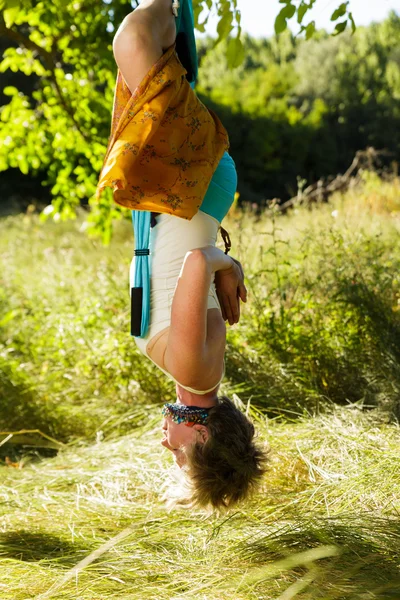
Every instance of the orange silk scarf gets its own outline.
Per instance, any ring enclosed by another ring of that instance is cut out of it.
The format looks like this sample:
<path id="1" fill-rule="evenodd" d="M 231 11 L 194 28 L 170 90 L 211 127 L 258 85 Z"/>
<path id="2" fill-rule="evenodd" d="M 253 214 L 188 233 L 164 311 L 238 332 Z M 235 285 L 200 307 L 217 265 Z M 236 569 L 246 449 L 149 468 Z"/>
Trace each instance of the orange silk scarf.
<path id="1" fill-rule="evenodd" d="M 187 72 L 179 60 L 174 43 L 152 67 L 132 95 L 118 68 L 114 99 L 110 137 L 96 192 L 96 198 L 100 198 L 102 190 L 107 187 L 112 187 L 114 201 L 118 204 L 133 210 L 151 211 L 170 214 L 190 220 L 198 211 L 214 173 L 223 154 L 229 147 L 228 133 L 215 113 L 201 102 L 185 77 Z"/>

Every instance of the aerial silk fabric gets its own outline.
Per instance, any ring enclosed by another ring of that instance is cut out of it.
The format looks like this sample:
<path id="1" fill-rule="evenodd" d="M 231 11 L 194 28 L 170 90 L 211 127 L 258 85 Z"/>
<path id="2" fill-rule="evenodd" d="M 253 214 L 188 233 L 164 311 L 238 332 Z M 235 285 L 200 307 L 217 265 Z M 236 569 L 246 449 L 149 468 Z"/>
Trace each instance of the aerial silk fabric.
<path id="1" fill-rule="evenodd" d="M 149 249 L 150 237 L 150 229 L 151 213 L 147 211 L 132 211 L 132 219 L 134 231 L 135 251 L 133 286 L 131 290 L 131 334 L 134 335 L 143 331 L 147 332 L 150 322 L 150 265 L 149 254 L 143 250 Z"/>
<path id="2" fill-rule="evenodd" d="M 194 29 L 194 15 L 193 11 L 192 0 L 180 0 L 181 7 L 178 10 L 178 15 L 175 22 L 176 24 L 177 38 L 182 34 L 186 37 L 186 46 L 189 57 L 191 74 L 187 73 L 186 77 L 193 90 L 198 77 L 198 59 Z"/>
<path id="3" fill-rule="evenodd" d="M 199 209 L 215 170 L 223 154 L 229 147 L 228 134 L 216 114 L 201 102 L 185 77 L 186 71 L 179 60 L 173 44 L 150 70 L 132 95 L 119 70 L 118 72 L 112 120 L 112 132 L 100 176 L 96 192 L 98 199 L 105 187 L 112 187 L 114 200 L 117 204 L 135 210 L 160 212 L 191 219 Z"/>
<path id="4" fill-rule="evenodd" d="M 209 211 L 212 210 L 212 195 L 218 191 L 218 183 L 212 184 L 213 177 L 224 153 L 228 158 L 229 138 L 227 132 L 217 115 L 200 101 L 194 91 L 198 68 L 198 61 L 195 40 L 192 0 L 182 0 L 176 21 L 177 35 L 184 34 L 190 59 L 191 81 L 186 78 L 188 72 L 181 63 L 174 43 L 152 67 L 132 94 L 118 68 L 114 98 L 110 136 L 96 191 L 98 200 L 106 187 L 112 187 L 114 201 L 118 204 L 131 209 L 135 238 L 135 286 L 131 291 L 131 298 L 142 304 L 132 312 L 131 335 L 145 337 L 149 326 L 150 304 L 150 260 L 148 247 L 149 241 L 151 211 L 170 214 L 190 220 L 199 209 L 209 192 Z M 236 188 L 231 164 L 231 189 Z"/>

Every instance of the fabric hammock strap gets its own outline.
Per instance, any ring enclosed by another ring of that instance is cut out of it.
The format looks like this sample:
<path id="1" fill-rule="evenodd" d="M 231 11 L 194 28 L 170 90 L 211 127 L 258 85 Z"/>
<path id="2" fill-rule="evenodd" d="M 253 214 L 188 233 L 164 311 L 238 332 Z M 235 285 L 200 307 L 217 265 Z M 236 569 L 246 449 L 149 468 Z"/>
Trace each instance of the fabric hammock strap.
<path id="1" fill-rule="evenodd" d="M 143 336 L 148 330 L 150 318 L 150 262 L 149 258 L 150 252 L 149 246 L 150 240 L 150 225 L 151 213 L 147 211 L 132 211 L 132 220 L 134 232 L 135 245 L 133 266 L 134 274 L 131 279 L 134 283 L 130 290 L 131 300 L 131 336 Z"/>
<path id="2" fill-rule="evenodd" d="M 223 239 L 225 247 L 225 255 L 226 253 L 227 255 L 231 248 L 231 242 L 229 234 L 221 225 L 220 227 L 221 235 Z"/>

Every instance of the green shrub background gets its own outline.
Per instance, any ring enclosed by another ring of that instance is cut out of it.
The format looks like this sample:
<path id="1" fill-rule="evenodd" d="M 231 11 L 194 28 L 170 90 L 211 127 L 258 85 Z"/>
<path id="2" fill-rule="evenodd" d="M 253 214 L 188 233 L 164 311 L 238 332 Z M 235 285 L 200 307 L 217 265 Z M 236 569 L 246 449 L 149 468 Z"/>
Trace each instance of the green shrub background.
<path id="1" fill-rule="evenodd" d="M 400 598 L 400 429 L 400 180 L 398 176 L 400 100 L 399 16 L 393 11 L 385 21 L 332 37 L 320 30 L 307 42 L 287 31 L 266 40 L 242 36 L 244 63 L 231 72 L 227 67 L 237 40 L 227 39 L 218 45 L 210 38 L 198 42 L 200 68 L 197 92 L 206 105 L 215 109 L 227 128 L 239 178 L 239 194 L 224 224 L 233 242 L 231 254 L 244 264 L 249 302 L 242 306 L 240 323 L 228 329 L 225 379 L 221 389 L 255 422 L 258 442 L 270 450 L 269 471 L 250 500 L 221 514 L 178 508 L 182 482 L 168 451 L 161 447 L 161 404 L 175 399 L 175 385 L 139 352 L 129 334 L 128 272 L 134 246 L 131 224 L 105 194 L 89 214 L 85 206 L 94 193 L 108 137 L 116 69 L 111 47 L 113 31 L 132 8 L 129 3 L 13 2 L 6 21 L 0 13 L 1 80 L 0 113 L 0 600 L 228 600 L 387 600 Z M 345 194 L 334 194 L 327 203 L 308 204 L 300 192 L 293 209 L 282 215 L 274 200 L 264 212 L 257 209 L 273 197 L 287 199 L 317 179 L 346 171 L 356 151 L 372 146 L 379 150 L 380 175 L 364 165 Z M 280 32 L 295 9 L 288 0 L 276 22 Z M 231 18 L 227 1 L 222 3 L 222 29 L 227 33 Z M 352 5 L 326 6 L 343 18 Z M 297 4 L 302 17 L 314 2 Z M 43 216 L 37 212 L 52 201 Z"/>
<path id="2" fill-rule="evenodd" d="M 364 172 L 361 183 L 344 196 L 336 195 L 329 204 L 298 206 L 286 216 L 272 208 L 261 216 L 232 207 L 226 223 L 233 245 L 231 253 L 243 263 L 250 301 L 242 307 L 240 323 L 228 329 L 226 378 L 221 392 L 240 394 L 241 399 L 270 414 L 312 414 L 324 405 L 356 403 L 379 408 L 399 417 L 400 355 L 400 262 L 399 239 L 400 180 L 382 181 L 376 174 Z M 98 429 L 121 434 L 130 431 L 129 417 L 143 407 L 174 399 L 175 385 L 142 356 L 129 334 L 128 271 L 133 249 L 131 225 L 126 221 L 118 222 L 115 236 L 108 247 L 87 236 L 81 219 L 70 222 L 41 224 L 34 213 L 1 220 L 0 249 L 2 258 L 0 312 L 0 429 L 40 428 L 63 442 L 81 436 L 93 437 Z"/>
<path id="3" fill-rule="evenodd" d="M 284 200 L 296 195 L 299 187 L 346 171 L 356 152 L 371 146 L 386 153 L 380 156 L 381 166 L 388 167 L 400 157 L 399 136 L 394 133 L 400 129 L 400 67 L 398 45 L 400 34 L 400 17 L 393 10 L 384 21 L 333 37 L 321 30 L 309 41 L 288 31 L 270 38 L 255 39 L 245 33 L 242 37 L 244 63 L 233 69 L 228 67 L 233 35 L 215 46 L 216 40 L 210 37 L 198 40 L 199 76 L 196 92 L 207 107 L 214 109 L 229 132 L 230 152 L 237 165 L 239 204 L 253 202 L 261 206 L 274 197 Z M 18 12 L 18 34 L 0 28 L 0 50 L 4 51 L 0 66 L 2 86 L 0 96 L 0 215 L 18 210 L 18 203 L 24 210 L 32 197 L 42 208 L 53 201 L 53 217 L 69 218 L 81 204 L 92 201 L 104 157 L 111 124 L 111 115 L 117 67 L 112 53 L 113 26 L 115 31 L 132 6 L 113 0 L 100 6 L 87 4 L 81 11 L 72 3 L 56 0 L 51 3 L 37 3 L 30 8 L 24 5 Z M 93 203 L 90 221 L 109 236 L 110 220 L 121 214 L 106 193 L 101 203 Z M 228 3 L 222 2 L 223 11 L 228 9 Z"/>

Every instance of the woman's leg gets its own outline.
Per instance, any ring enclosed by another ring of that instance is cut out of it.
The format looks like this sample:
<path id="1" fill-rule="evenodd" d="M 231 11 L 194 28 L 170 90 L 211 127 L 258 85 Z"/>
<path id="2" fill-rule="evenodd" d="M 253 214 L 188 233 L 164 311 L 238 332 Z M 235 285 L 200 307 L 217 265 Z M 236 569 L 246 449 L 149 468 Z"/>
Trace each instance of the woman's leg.
<path id="1" fill-rule="evenodd" d="M 139 7 L 125 17 L 113 39 L 113 51 L 116 62 L 132 94 L 144 77 L 155 63 L 159 60 L 166 48 L 170 47 L 176 40 L 176 31 L 175 18 L 172 12 L 172 0 L 143 0 Z"/>

